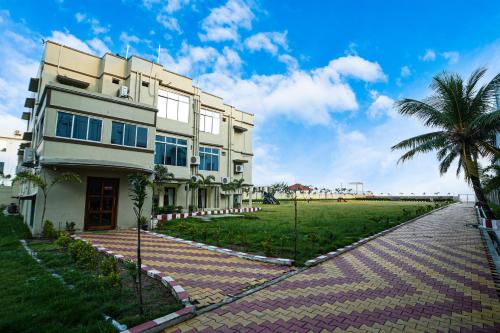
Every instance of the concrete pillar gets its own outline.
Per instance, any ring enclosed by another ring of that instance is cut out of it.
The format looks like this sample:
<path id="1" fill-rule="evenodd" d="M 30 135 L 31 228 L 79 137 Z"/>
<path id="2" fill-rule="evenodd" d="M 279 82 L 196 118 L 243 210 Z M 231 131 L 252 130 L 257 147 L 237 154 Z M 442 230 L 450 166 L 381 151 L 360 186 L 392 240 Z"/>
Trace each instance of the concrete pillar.
<path id="1" fill-rule="evenodd" d="M 250 209 L 252 207 L 253 191 L 253 186 L 250 186 L 249 191 L 248 193 L 250 194 L 249 197 L 249 205 Z"/>

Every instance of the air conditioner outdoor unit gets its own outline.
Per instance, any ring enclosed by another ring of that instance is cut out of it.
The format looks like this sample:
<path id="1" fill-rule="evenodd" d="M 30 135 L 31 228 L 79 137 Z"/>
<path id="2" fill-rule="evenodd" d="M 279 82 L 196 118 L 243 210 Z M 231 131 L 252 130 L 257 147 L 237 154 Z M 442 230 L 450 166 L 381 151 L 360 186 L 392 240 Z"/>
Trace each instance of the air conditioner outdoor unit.
<path id="1" fill-rule="evenodd" d="M 229 184 L 230 180 L 230 178 L 228 177 L 221 177 L 221 183 L 224 184 Z"/>
<path id="2" fill-rule="evenodd" d="M 26 168 L 20 165 L 19 165 L 17 166 L 16 167 L 16 174 L 18 174 L 26 172 Z"/>
<path id="3" fill-rule="evenodd" d="M 193 165 L 199 165 L 200 163 L 200 157 L 196 155 L 192 156 L 191 156 L 190 160 L 190 164 Z"/>
<path id="4" fill-rule="evenodd" d="M 235 173 L 243 173 L 244 169 L 244 166 L 240 164 L 236 165 L 235 166 Z"/>
<path id="5" fill-rule="evenodd" d="M 25 148 L 23 154 L 23 164 L 34 164 L 35 160 L 35 152 L 33 148 Z"/>
<path id="6" fill-rule="evenodd" d="M 200 179 L 200 177 L 196 175 L 192 175 L 194 176 L 191 176 L 191 181 L 194 183 L 199 181 Z"/>
<path id="7" fill-rule="evenodd" d="M 121 98 L 125 98 L 128 97 L 128 87 L 126 86 L 120 86 L 120 87 L 118 91 L 117 96 Z"/>

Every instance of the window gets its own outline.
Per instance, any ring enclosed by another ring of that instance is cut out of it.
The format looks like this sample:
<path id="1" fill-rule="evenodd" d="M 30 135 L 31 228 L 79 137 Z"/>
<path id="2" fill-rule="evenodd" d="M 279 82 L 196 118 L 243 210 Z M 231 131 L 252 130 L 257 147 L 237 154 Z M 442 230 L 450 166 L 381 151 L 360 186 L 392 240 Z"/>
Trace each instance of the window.
<path id="1" fill-rule="evenodd" d="M 43 136 L 44 123 L 44 119 L 45 115 L 43 112 L 38 123 L 38 125 L 36 131 L 36 142 L 38 145 L 41 141 Z"/>
<path id="2" fill-rule="evenodd" d="M 171 137 L 167 137 L 158 135 L 156 136 L 155 151 L 155 164 L 162 164 L 176 166 L 187 166 L 187 140 Z"/>
<path id="3" fill-rule="evenodd" d="M 102 120 L 94 118 L 62 112 L 58 112 L 56 130 L 56 136 L 82 140 L 97 141 L 101 141 L 102 124 Z M 39 124 L 39 132 L 42 132 L 43 126 L 43 117 Z"/>
<path id="4" fill-rule="evenodd" d="M 200 131 L 209 133 L 213 134 L 217 134 L 216 135 L 220 133 L 220 114 L 216 112 L 209 111 L 205 109 L 201 109 L 200 114 Z"/>
<path id="5" fill-rule="evenodd" d="M 218 171 L 219 169 L 219 148 L 200 147 L 200 163 L 199 168 L 200 170 L 211 171 Z"/>
<path id="6" fill-rule="evenodd" d="M 112 126 L 111 141 L 112 144 L 123 145 L 132 147 L 147 148 L 147 138 L 148 132 L 147 128 L 134 125 L 117 122 L 112 122 Z"/>
<path id="7" fill-rule="evenodd" d="M 189 97 L 184 96 L 180 95 L 170 92 L 159 90 L 158 95 L 158 111 L 157 116 L 163 118 L 175 120 L 186 123 L 188 123 L 189 115 Z"/>

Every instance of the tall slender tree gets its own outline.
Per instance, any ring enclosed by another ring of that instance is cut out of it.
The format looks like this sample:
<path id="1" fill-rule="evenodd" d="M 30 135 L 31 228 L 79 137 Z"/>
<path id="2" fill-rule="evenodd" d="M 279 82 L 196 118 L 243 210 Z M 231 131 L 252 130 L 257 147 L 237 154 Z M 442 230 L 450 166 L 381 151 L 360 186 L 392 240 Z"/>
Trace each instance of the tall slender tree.
<path id="1" fill-rule="evenodd" d="M 425 126 L 436 129 L 432 132 L 416 136 L 402 141 L 392 147 L 393 150 L 407 150 L 398 161 L 405 162 L 420 153 L 436 151 L 441 175 L 447 172 L 454 161 L 458 161 L 457 176 L 463 172 L 467 182 L 472 185 L 477 201 L 483 208 L 488 217 L 494 217 L 481 185 L 479 159 L 497 157 L 500 153 L 499 149 L 494 146 L 495 135 L 500 129 L 500 111 L 496 109 L 495 102 L 496 92 L 500 83 L 500 74 L 496 75 L 491 81 L 481 86 L 480 82 L 484 77 L 487 69 L 479 68 L 465 81 L 457 74 L 444 72 L 433 77 L 431 85 L 432 95 L 422 100 L 408 99 L 403 99 L 397 102 L 396 107 L 401 115 L 415 117 L 421 120 Z"/>
<path id="2" fill-rule="evenodd" d="M 148 176 L 143 173 L 135 173 L 128 176 L 130 196 L 133 203 L 133 209 L 137 222 L 137 260 L 136 271 L 138 290 L 139 311 L 141 316 L 144 315 L 142 289 L 142 283 L 141 268 L 142 264 L 141 249 L 141 221 L 143 214 L 143 208 L 147 195 L 147 188 L 152 185 Z"/>

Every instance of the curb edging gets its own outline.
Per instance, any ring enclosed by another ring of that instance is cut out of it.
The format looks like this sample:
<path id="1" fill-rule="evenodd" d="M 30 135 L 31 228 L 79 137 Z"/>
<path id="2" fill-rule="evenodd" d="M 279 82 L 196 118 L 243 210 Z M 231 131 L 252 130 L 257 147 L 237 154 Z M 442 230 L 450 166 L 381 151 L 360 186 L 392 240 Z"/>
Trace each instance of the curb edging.
<path id="1" fill-rule="evenodd" d="M 151 320 L 138 325 L 121 332 L 122 333 L 150 333 L 157 332 L 191 318 L 195 315 L 195 306 L 190 303 L 188 292 L 171 277 L 161 272 L 146 265 L 141 265 L 141 271 L 145 273 L 150 277 L 161 282 L 163 285 L 171 291 L 175 298 L 181 302 L 183 308 L 167 315 Z M 76 235 L 70 236 L 75 240 L 80 240 L 91 245 L 99 252 L 105 255 L 114 257 L 116 259 L 121 262 L 126 262 L 128 261 L 123 255 L 115 253 L 107 248 Z"/>
<path id="2" fill-rule="evenodd" d="M 158 222 L 170 221 L 175 220 L 182 219 L 199 216 L 216 215 L 220 215 L 232 213 L 242 213 L 257 212 L 263 209 L 259 207 L 246 207 L 244 208 L 238 208 L 226 209 L 206 211 L 201 211 L 189 213 L 179 213 L 159 214 L 153 217 L 157 219 Z"/>
<path id="3" fill-rule="evenodd" d="M 272 264 L 284 266 L 292 266 L 295 260 L 284 258 L 276 258 L 250 254 L 245 252 L 240 252 L 225 248 L 223 248 L 193 241 L 175 237 L 151 231 L 142 231 L 144 232 L 157 237 L 175 241 L 181 243 L 190 245 L 194 247 L 211 251 L 224 254 L 229 256 L 233 256 L 245 259 L 267 263 Z"/>

